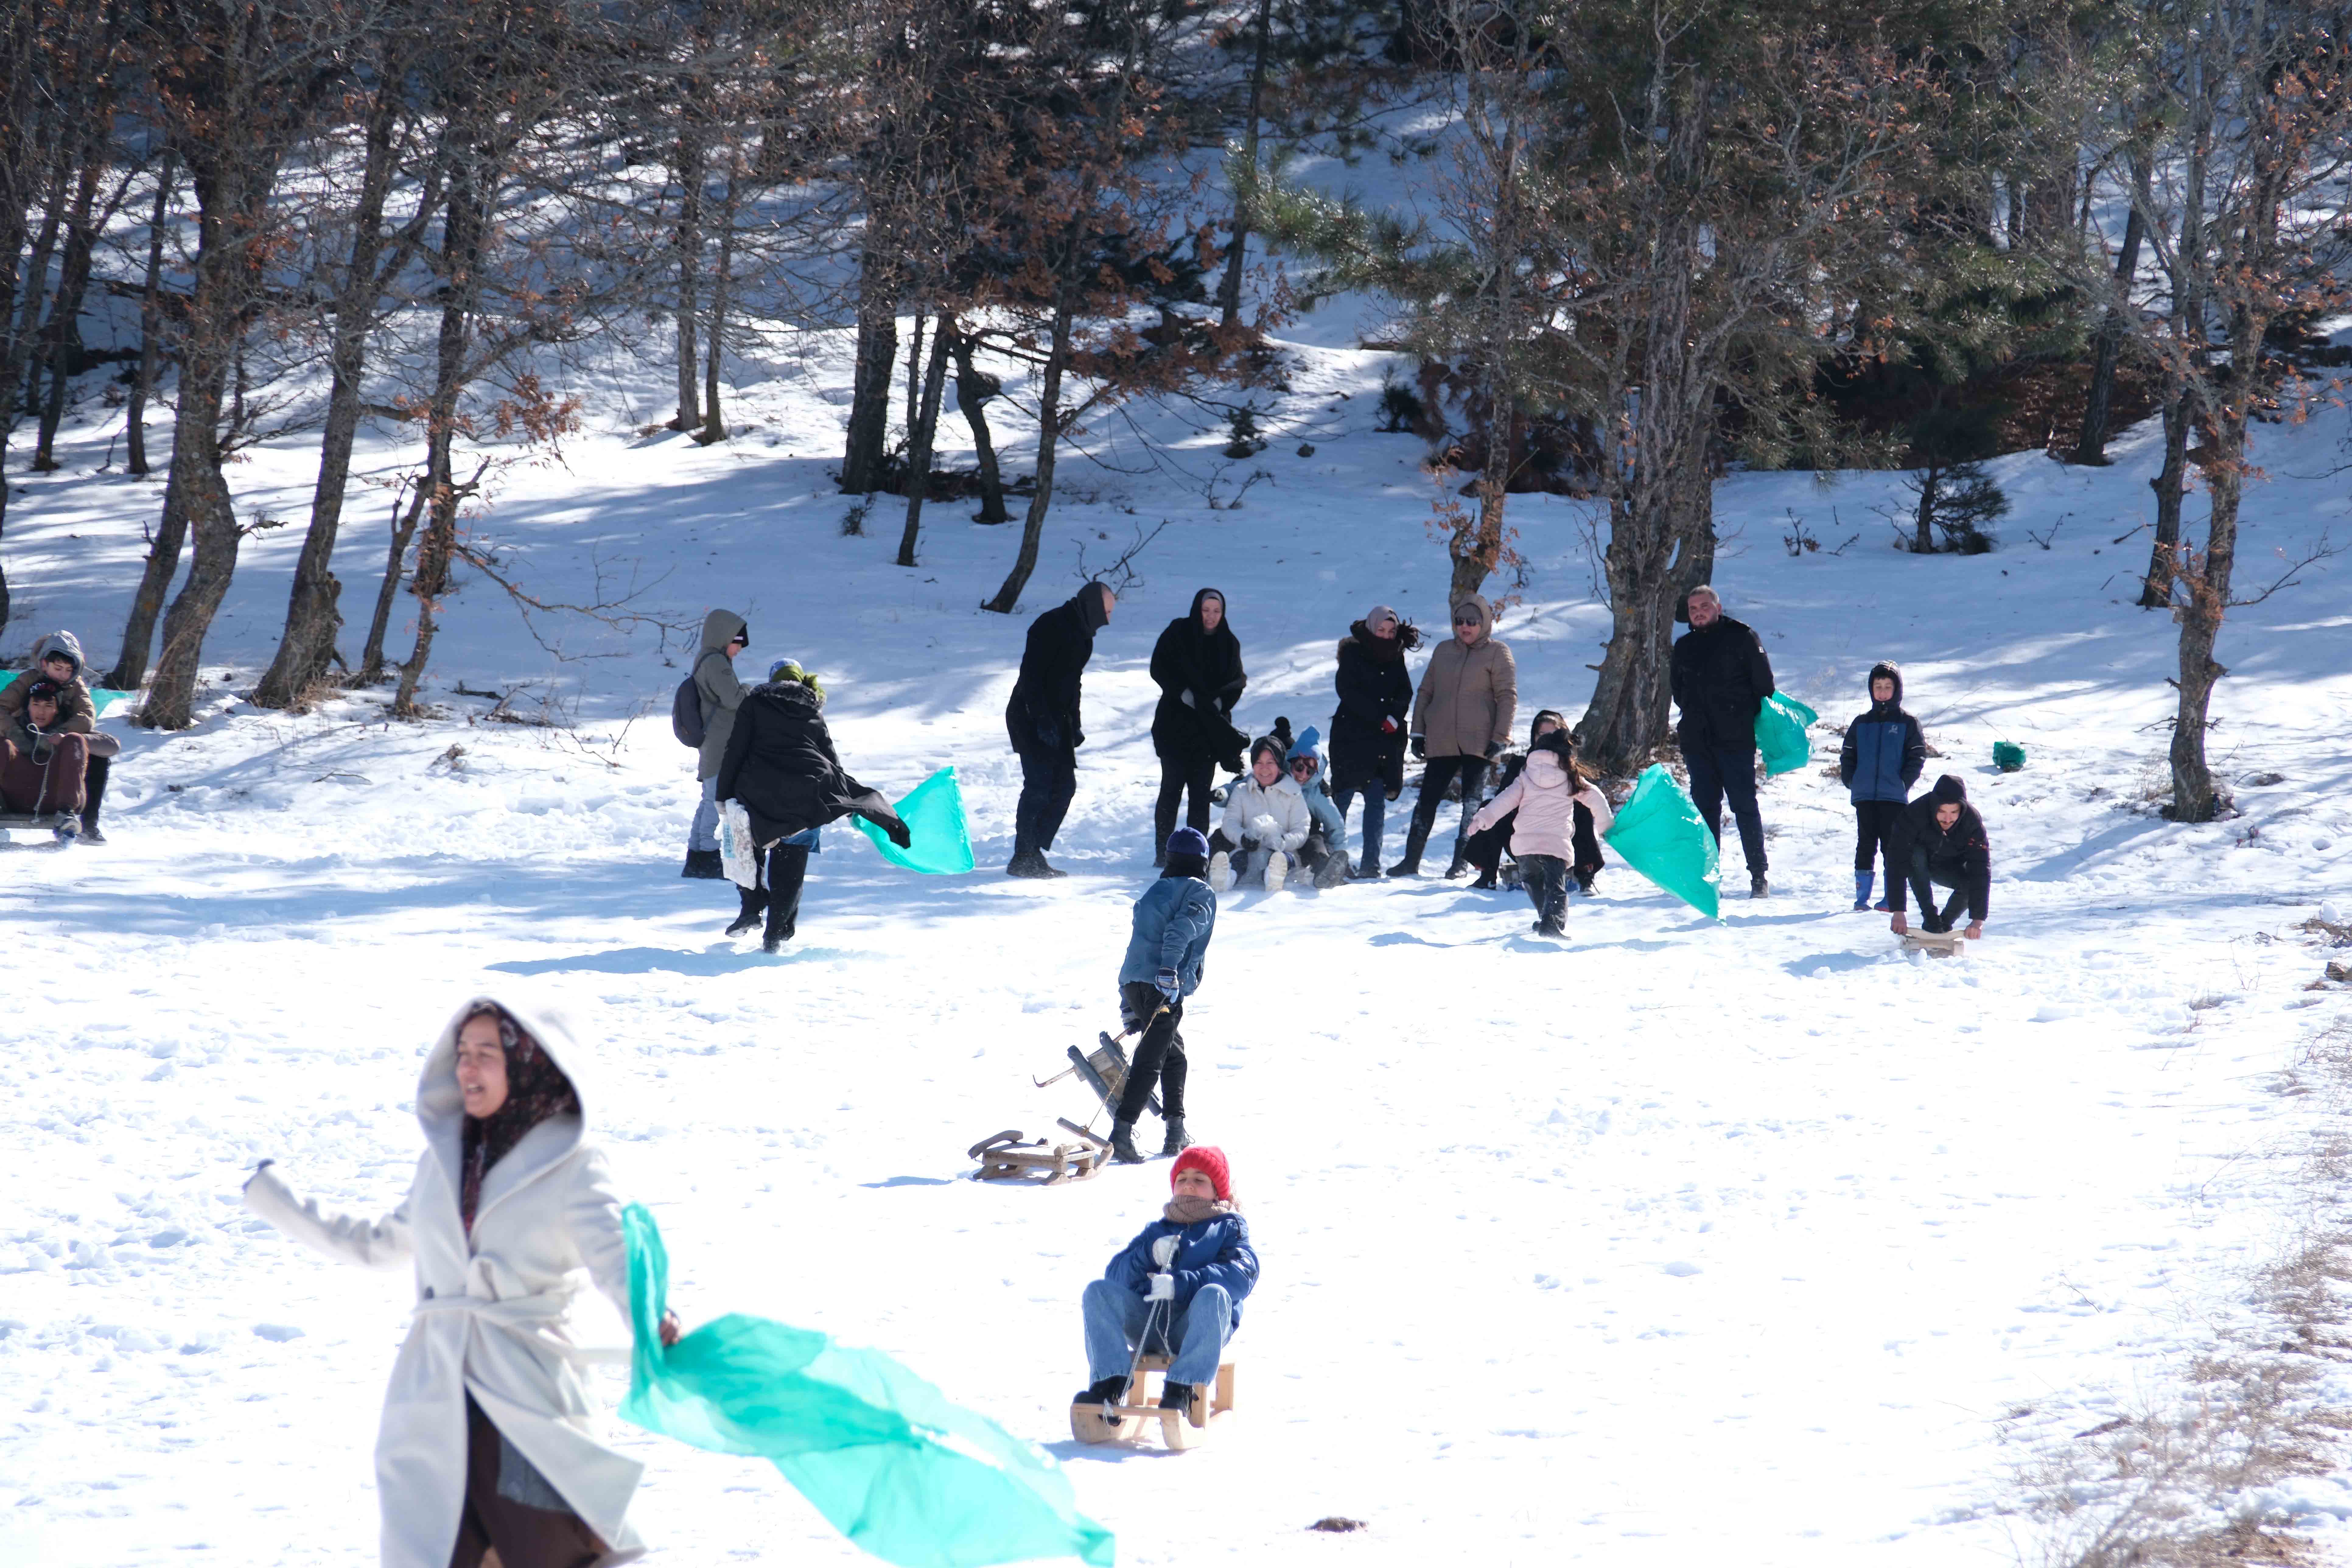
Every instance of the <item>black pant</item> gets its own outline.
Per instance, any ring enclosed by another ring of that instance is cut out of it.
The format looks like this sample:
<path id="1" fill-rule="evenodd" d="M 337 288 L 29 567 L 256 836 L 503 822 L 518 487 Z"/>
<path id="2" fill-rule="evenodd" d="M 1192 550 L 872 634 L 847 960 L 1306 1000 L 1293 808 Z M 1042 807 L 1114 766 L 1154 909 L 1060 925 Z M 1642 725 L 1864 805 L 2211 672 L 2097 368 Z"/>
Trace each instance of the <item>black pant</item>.
<path id="1" fill-rule="evenodd" d="M 1120 988 L 1124 1012 L 1136 1019 L 1150 1021 L 1135 1050 L 1131 1068 L 1114 1115 L 1117 1121 L 1131 1124 L 1141 1117 L 1156 1080 L 1164 1118 L 1181 1119 L 1187 1063 L 1179 1030 L 1183 1010 L 1181 1000 L 1167 1003 L 1156 986 L 1146 983 L 1125 983 Z"/>
<path id="2" fill-rule="evenodd" d="M 1719 843 L 1721 831 L 1721 808 L 1727 796 L 1736 823 L 1748 870 L 1752 878 L 1766 874 L 1767 859 L 1754 776 L 1755 752 L 1751 750 L 1695 751 L 1684 752 L 1693 801 Z"/>
<path id="3" fill-rule="evenodd" d="M 1570 871 L 1567 862 L 1559 858 L 1547 855 L 1532 854 L 1518 858 L 1524 880 L 1523 885 L 1536 909 L 1539 921 L 1548 926 L 1558 926 L 1564 921 Z"/>
<path id="4" fill-rule="evenodd" d="M 1467 863 L 1477 869 L 1484 878 L 1496 875 L 1515 827 L 1517 813 L 1516 809 L 1489 827 L 1472 834 L 1462 843 L 1461 851 Z"/>
<path id="5" fill-rule="evenodd" d="M 1190 794 L 1184 815 L 1187 825 L 1205 834 L 1209 830 L 1212 810 L 1210 796 L 1215 765 L 1212 759 L 1160 759 L 1161 780 L 1155 813 L 1155 855 L 1162 854 L 1175 828 L 1180 797 Z"/>
<path id="6" fill-rule="evenodd" d="M 1461 814 L 1456 832 L 1455 851 L 1461 853 L 1468 834 L 1468 824 L 1478 809 L 1478 795 L 1487 761 L 1481 756 L 1428 757 L 1412 820 L 1408 842 L 1407 861 L 1416 865 L 1433 826 L 1435 816 L 1452 781 L 1458 775 L 1461 780 Z"/>
<path id="7" fill-rule="evenodd" d="M 1858 873 L 1874 871 L 1883 856 L 1890 892 L 1901 874 L 1895 863 L 1894 838 L 1895 828 L 1906 806 L 1901 802 L 1872 800 L 1853 803 L 1858 831 L 1853 869 Z"/>
<path id="8" fill-rule="evenodd" d="M 545 1479 L 524 1460 L 517 1471 L 507 1464 L 508 1444 L 469 1394 L 466 1399 L 467 1430 L 466 1487 L 462 1500 L 458 1533 L 449 1561 L 451 1568 L 478 1568 L 493 1547 L 506 1568 L 585 1568 L 608 1553 L 604 1542 L 562 1501 Z"/>
<path id="9" fill-rule="evenodd" d="M 1915 845 L 1910 855 L 1909 886 L 1920 910 L 1923 930 L 1932 933 L 1948 932 L 1953 927 L 1958 915 L 1967 905 L 1969 894 L 1952 877 L 1942 874 L 1932 865 L 1927 847 Z M 1954 889 L 1938 912 L 1934 889 L 1937 885 Z"/>
<path id="10" fill-rule="evenodd" d="M 1016 807 L 1014 859 L 1042 855 L 1052 846 L 1075 795 L 1075 752 L 1067 748 L 1022 748 L 1019 752 L 1024 780 Z"/>
<path id="11" fill-rule="evenodd" d="M 767 903 L 764 940 L 772 942 L 789 941 L 793 937 L 809 855 L 808 848 L 778 842 L 768 849 L 766 862 Z"/>

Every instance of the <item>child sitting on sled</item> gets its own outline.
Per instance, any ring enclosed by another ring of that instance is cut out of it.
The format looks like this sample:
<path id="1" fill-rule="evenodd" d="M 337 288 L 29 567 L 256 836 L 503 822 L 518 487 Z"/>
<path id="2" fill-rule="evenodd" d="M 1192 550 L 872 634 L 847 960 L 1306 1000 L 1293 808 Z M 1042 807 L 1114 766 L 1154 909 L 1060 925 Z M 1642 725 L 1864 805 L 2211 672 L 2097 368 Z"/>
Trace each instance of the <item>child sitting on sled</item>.
<path id="1" fill-rule="evenodd" d="M 1171 1354 L 1160 1405 L 1190 1418 L 1192 1404 L 1215 1378 L 1224 1346 L 1239 1325 L 1242 1303 L 1255 1284 L 1260 1268 L 1232 1188 L 1228 1161 L 1215 1147 L 1196 1145 L 1178 1157 L 1171 1173 L 1172 1195 L 1161 1214 L 1112 1259 L 1103 1277 L 1088 1284 L 1081 1300 L 1091 1384 L 1073 1404 L 1103 1405 L 1110 1421 L 1128 1394 L 1130 1370 L 1139 1352 Z"/>
<path id="2" fill-rule="evenodd" d="M 1217 898 L 1207 881 L 1209 841 L 1199 830 L 1188 826 L 1177 828 L 1167 840 L 1164 871 L 1133 905 L 1132 935 L 1118 978 L 1122 1017 L 1127 1032 L 1141 1035 L 1114 1117 L 1110 1139 L 1114 1158 L 1123 1163 L 1141 1163 L 1144 1158 L 1133 1142 L 1133 1131 L 1157 1082 L 1166 1129 L 1162 1154 L 1179 1154 L 1191 1144 L 1183 1125 L 1183 1095 L 1187 1065 L 1178 1030 L 1183 1017 L 1183 999 L 1198 988 L 1217 910 Z"/>

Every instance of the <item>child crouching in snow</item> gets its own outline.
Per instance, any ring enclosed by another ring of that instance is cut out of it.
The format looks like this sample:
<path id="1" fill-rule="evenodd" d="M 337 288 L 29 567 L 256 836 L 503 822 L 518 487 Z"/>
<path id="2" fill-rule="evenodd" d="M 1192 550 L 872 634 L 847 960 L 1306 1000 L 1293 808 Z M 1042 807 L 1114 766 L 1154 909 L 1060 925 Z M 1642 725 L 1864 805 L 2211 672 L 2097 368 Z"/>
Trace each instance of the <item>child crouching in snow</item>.
<path id="1" fill-rule="evenodd" d="M 1114 1119 L 1110 1140 L 1115 1159 L 1125 1163 L 1143 1163 L 1132 1133 L 1157 1080 L 1166 1128 L 1162 1154 L 1181 1154 L 1190 1144 L 1183 1124 L 1187 1065 L 1178 1030 L 1183 1016 L 1183 999 L 1199 985 L 1217 910 L 1217 897 L 1207 883 L 1209 841 L 1196 829 L 1187 826 L 1175 829 L 1167 842 L 1164 871 L 1133 905 L 1131 939 L 1118 977 L 1122 1017 L 1129 1031 L 1141 1034 Z"/>
<path id="2" fill-rule="evenodd" d="M 1564 919 L 1570 867 L 1576 864 L 1576 808 L 1581 804 L 1590 813 L 1597 832 L 1607 830 L 1614 816 L 1602 792 L 1585 780 L 1574 763 L 1572 737 L 1562 728 L 1542 731 L 1531 742 L 1526 764 L 1516 780 L 1493 798 L 1470 822 L 1473 835 L 1516 811 L 1510 849 L 1520 863 L 1524 884 L 1538 915 L 1535 928 L 1540 935 L 1565 937 Z"/>
<path id="3" fill-rule="evenodd" d="M 1223 823 L 1209 841 L 1213 852 L 1206 881 L 1214 891 L 1226 891 L 1239 877 L 1258 874 L 1266 891 L 1279 890 L 1286 882 L 1290 866 L 1307 841 L 1313 822 L 1305 798 L 1287 773 L 1288 735 L 1280 731 L 1260 738 L 1252 747 L 1250 771 L 1228 788 Z"/>
<path id="4" fill-rule="evenodd" d="M 1219 1149 L 1202 1145 L 1183 1152 L 1171 1170 L 1172 1196 L 1160 1217 L 1143 1229 L 1084 1290 L 1082 1308 L 1090 1385 L 1073 1403 L 1117 1406 L 1128 1397 L 1129 1373 L 1138 1352 L 1171 1354 L 1160 1406 L 1190 1416 L 1192 1404 L 1215 1377 L 1223 1350 L 1240 1323 L 1242 1303 L 1258 1279 L 1259 1265 L 1232 1188 L 1228 1162 Z"/>

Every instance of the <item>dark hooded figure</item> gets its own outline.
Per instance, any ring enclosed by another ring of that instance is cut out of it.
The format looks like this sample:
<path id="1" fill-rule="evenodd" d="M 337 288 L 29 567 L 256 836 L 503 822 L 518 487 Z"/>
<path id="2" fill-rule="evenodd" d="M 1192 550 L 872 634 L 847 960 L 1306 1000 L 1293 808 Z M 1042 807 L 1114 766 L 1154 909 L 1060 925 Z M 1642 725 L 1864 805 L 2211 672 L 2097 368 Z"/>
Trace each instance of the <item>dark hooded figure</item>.
<path id="1" fill-rule="evenodd" d="M 1376 879 L 1383 875 L 1381 860 L 1385 806 L 1402 795 L 1406 742 L 1405 725 L 1413 700 L 1413 684 L 1404 656 L 1420 646 L 1420 632 L 1389 605 L 1376 604 L 1337 645 L 1335 681 L 1339 702 L 1331 720 L 1329 794 L 1343 821 L 1360 791 L 1364 798 L 1361 848 L 1353 875 L 1360 879 Z"/>
<path id="2" fill-rule="evenodd" d="M 863 785 L 842 768 L 822 715 L 825 695 L 814 679 L 788 658 L 772 666 L 769 681 L 747 691 L 737 711 L 732 732 L 717 779 L 719 800 L 740 802 L 748 816 L 752 842 L 762 854 L 762 887 L 740 888 L 741 908 L 728 934 L 747 931 L 765 910 L 764 951 L 774 952 L 793 936 L 808 858 L 822 826 L 854 813 L 877 825 L 902 849 L 911 842 L 910 832 L 880 793 Z"/>
<path id="3" fill-rule="evenodd" d="M 1969 940 L 1980 939 L 1989 910 L 1990 865 L 1989 839 L 1980 816 L 1968 802 L 1964 782 L 1953 774 L 1941 775 L 1927 795 L 1903 807 L 1895 834 L 1893 862 L 1908 869 L 1908 889 L 1920 906 L 1923 930 L 1930 933 L 1949 932 L 1964 903 L 1970 921 L 1965 933 Z M 1904 881 L 1896 881 L 1890 889 L 1893 905 L 1891 930 L 1900 935 L 1907 931 Z M 1938 885 L 1954 890 L 1938 910 L 1935 889 Z"/>
<path id="4" fill-rule="evenodd" d="M 1722 809 L 1727 801 L 1737 826 L 1754 898 L 1769 896 L 1768 859 L 1756 789 L 1754 725 L 1763 704 L 1775 690 L 1775 677 L 1759 638 L 1749 626 L 1724 614 L 1720 597 L 1710 584 L 1691 588 L 1685 600 L 1691 630 L 1674 644 L 1670 658 L 1670 692 L 1680 714 L 1675 731 L 1694 804 L 1719 842 Z"/>
<path id="5" fill-rule="evenodd" d="M 1857 819 L 1854 911 L 1869 909 L 1876 861 L 1885 851 L 1888 893 L 1877 909 L 1892 911 L 1897 885 L 1907 870 L 1895 858 L 1892 841 L 1895 825 L 1926 762 L 1926 743 L 1920 723 L 1902 708 L 1903 677 L 1895 663 L 1881 661 L 1867 675 L 1872 706 L 1848 724 L 1841 750 L 1840 776 L 1849 789 Z"/>
<path id="6" fill-rule="evenodd" d="M 1016 809 L 1014 852 L 1006 868 L 1009 875 L 1041 879 L 1062 875 L 1045 861 L 1075 795 L 1076 750 L 1084 743 L 1080 700 L 1081 676 L 1092 655 L 1095 635 L 1108 624 L 1117 599 L 1108 584 L 1091 581 L 1067 602 L 1040 615 L 1029 628 L 1019 672 L 1006 708 L 1007 734 L 1023 764 L 1024 784 Z"/>
<path id="7" fill-rule="evenodd" d="M 1226 614 L 1224 596 L 1218 589 L 1202 587 L 1195 594 L 1188 616 L 1171 621 L 1155 643 L 1150 674 L 1161 691 L 1150 731 L 1162 771 L 1155 820 L 1155 865 L 1164 864 L 1166 841 L 1175 826 L 1180 798 L 1185 802 L 1186 824 L 1206 833 L 1211 820 L 1210 789 L 1215 766 L 1239 773 L 1245 738 L 1229 721 L 1246 683 L 1240 647 Z"/>

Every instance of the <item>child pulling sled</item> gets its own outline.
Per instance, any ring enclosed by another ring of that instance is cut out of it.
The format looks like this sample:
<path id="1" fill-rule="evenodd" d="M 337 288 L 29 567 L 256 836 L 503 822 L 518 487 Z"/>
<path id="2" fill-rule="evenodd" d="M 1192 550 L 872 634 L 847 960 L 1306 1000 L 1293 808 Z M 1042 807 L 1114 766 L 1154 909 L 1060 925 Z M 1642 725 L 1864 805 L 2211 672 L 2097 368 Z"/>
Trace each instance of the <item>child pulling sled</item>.
<path id="1" fill-rule="evenodd" d="M 1209 847 L 1205 835 L 1189 826 L 1176 829 L 1167 841 L 1165 870 L 1134 903 L 1131 938 L 1118 977 L 1122 1018 L 1129 1033 L 1141 1036 L 1114 1116 L 1111 1142 L 1114 1159 L 1128 1164 L 1144 1162 L 1133 1141 L 1134 1129 L 1157 1083 L 1166 1128 L 1162 1154 L 1180 1154 L 1192 1144 L 1185 1132 L 1183 1092 L 1187 1066 L 1179 1032 L 1184 1001 L 1198 986 L 1217 910 L 1217 897 L 1207 882 Z"/>

